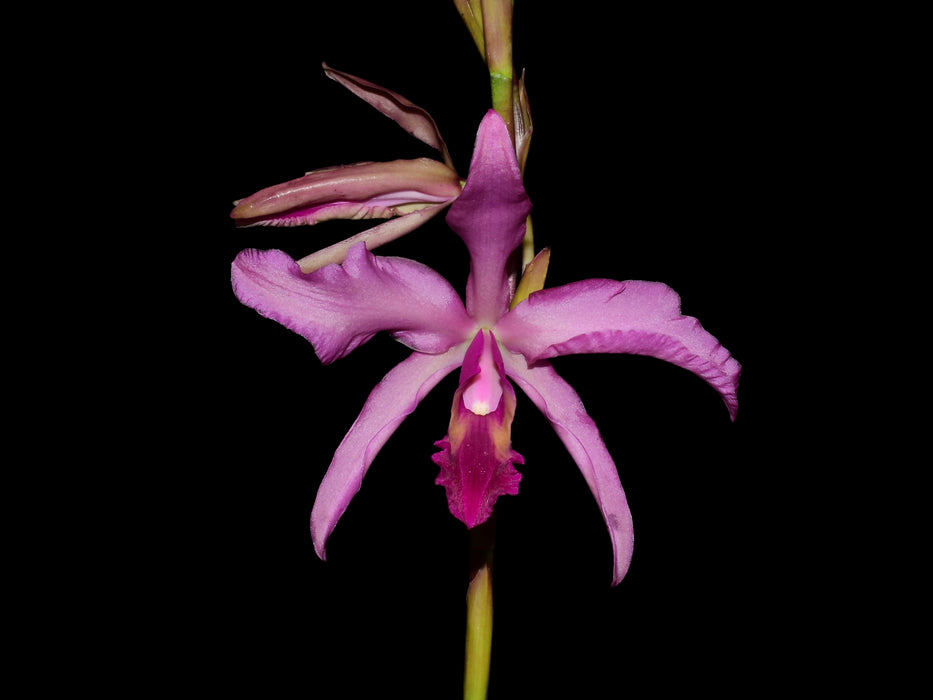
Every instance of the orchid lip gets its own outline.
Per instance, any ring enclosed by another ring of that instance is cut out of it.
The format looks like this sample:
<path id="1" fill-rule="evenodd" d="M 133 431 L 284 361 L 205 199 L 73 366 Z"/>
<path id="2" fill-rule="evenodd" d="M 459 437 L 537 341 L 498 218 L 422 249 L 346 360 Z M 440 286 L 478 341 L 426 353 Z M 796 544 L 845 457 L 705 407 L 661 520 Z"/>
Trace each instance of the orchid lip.
<path id="1" fill-rule="evenodd" d="M 471 529 L 488 519 L 499 495 L 517 495 L 521 475 L 512 465 L 523 463 L 523 458 L 511 448 L 511 426 L 516 404 L 514 390 L 508 382 L 498 344 L 492 331 L 482 328 L 474 337 L 466 351 L 461 369 L 460 386 L 455 393 L 447 436 L 434 444 L 442 450 L 431 457 L 441 470 L 435 483 L 445 487 L 450 512 Z"/>

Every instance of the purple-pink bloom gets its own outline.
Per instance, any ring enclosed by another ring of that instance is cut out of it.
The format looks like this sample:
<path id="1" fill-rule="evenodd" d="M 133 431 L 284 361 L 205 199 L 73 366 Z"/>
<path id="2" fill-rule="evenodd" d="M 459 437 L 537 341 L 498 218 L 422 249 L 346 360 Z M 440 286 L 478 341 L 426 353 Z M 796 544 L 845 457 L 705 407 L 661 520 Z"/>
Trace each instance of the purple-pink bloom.
<path id="1" fill-rule="evenodd" d="M 515 409 L 514 381 L 548 419 L 582 472 L 608 527 L 614 552 L 613 584 L 619 583 L 629 567 L 633 543 L 632 519 L 618 472 L 596 427 L 573 388 L 559 377 L 547 358 L 578 353 L 629 353 L 655 356 L 696 373 L 719 392 L 734 420 L 740 364 L 693 318 L 681 315 L 678 295 L 666 285 L 651 282 L 593 279 L 535 292 L 509 310 L 515 279 L 513 254 L 522 241 L 530 206 L 506 125 L 492 110 L 481 122 L 466 187 L 448 211 L 447 222 L 466 244 L 471 262 L 464 303 L 446 280 L 425 265 L 406 259 L 374 256 L 361 242 L 348 249 L 345 261 L 305 273 L 293 259 L 279 251 L 244 250 L 233 263 L 234 292 L 243 303 L 305 336 L 325 364 L 345 355 L 380 331 L 387 331 L 414 351 L 375 387 L 338 449 L 322 482 L 312 510 L 311 529 L 316 552 L 323 560 L 327 539 L 358 489 L 373 459 L 397 427 L 439 381 L 459 366 L 461 371 L 447 436 L 436 443 L 441 451 L 433 458 L 441 470 L 436 482 L 445 487 L 451 512 L 472 528 L 487 518 L 498 495 L 517 493 L 521 476 L 512 466 L 524 461 L 511 447 L 510 428 Z"/>

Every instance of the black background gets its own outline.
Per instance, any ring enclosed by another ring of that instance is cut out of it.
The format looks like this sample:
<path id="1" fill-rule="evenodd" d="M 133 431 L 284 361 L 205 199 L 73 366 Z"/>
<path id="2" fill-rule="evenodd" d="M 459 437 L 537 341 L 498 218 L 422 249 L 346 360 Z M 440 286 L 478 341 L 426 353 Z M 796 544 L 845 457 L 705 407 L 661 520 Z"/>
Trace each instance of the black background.
<path id="1" fill-rule="evenodd" d="M 822 639 L 838 633 L 839 601 L 821 574 L 838 529 L 802 527 L 825 490 L 814 486 L 812 469 L 829 448 L 814 441 L 812 386 L 795 377 L 795 367 L 821 362 L 796 339 L 807 332 L 786 290 L 814 278 L 814 249 L 826 242 L 825 218 L 809 208 L 823 191 L 824 68 L 801 67 L 814 56 L 807 19 L 757 10 L 739 17 L 707 11 L 598 11 L 519 2 L 515 20 L 515 63 L 525 73 L 535 128 L 526 178 L 538 246 L 552 247 L 548 287 L 589 277 L 660 280 L 681 293 L 684 313 L 698 317 L 744 366 L 735 424 L 714 391 L 688 372 L 649 358 L 621 356 L 559 357 L 554 365 L 579 392 L 616 461 L 635 519 L 636 545 L 631 571 L 612 589 L 609 538 L 581 475 L 544 418 L 520 393 L 512 445 L 525 457 L 520 495 L 499 499 L 495 581 L 495 621 L 490 699 L 707 692 L 738 698 L 794 686 L 827 666 Z M 154 399 L 145 430 L 160 464 L 135 484 L 131 523 L 123 532 L 143 562 L 124 577 L 139 587 L 127 603 L 135 634 L 168 635 L 165 642 L 134 647 L 147 671 L 137 681 L 219 695 L 232 692 L 255 696 L 457 698 L 462 681 L 468 534 L 450 514 L 430 456 L 446 429 L 456 376 L 443 381 L 387 443 L 330 540 L 326 564 L 315 557 L 307 525 L 314 496 L 332 454 L 376 382 L 409 351 L 383 336 L 330 366 L 322 366 L 305 340 L 237 303 L 229 286 L 229 264 L 243 247 L 280 248 L 299 258 L 362 227 L 338 221 L 307 229 L 235 228 L 227 217 L 233 200 L 316 168 L 358 161 L 430 156 L 432 151 L 322 74 L 321 62 L 393 89 L 431 112 L 464 176 L 477 126 L 489 105 L 484 65 L 451 3 L 362 3 L 327 8 L 268 5 L 185 27 L 162 45 L 163 56 L 180 58 L 151 104 L 172 137 L 173 182 L 153 196 L 159 253 L 179 261 L 166 327 L 159 331 L 153 396 L 171 393 L 170 405 Z M 440 218 L 378 252 L 426 261 L 462 288 L 468 264 L 461 244 Z M 831 303 L 814 290 L 808 304 Z"/>

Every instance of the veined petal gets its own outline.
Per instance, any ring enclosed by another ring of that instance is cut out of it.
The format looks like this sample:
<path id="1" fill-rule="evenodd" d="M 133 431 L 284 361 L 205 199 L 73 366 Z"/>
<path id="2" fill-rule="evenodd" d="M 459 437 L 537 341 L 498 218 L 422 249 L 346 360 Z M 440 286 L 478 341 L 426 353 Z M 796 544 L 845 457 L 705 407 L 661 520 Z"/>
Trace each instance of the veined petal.
<path id="1" fill-rule="evenodd" d="M 310 225 L 331 219 L 389 218 L 410 212 L 415 209 L 452 201 L 461 193 L 459 175 L 452 169 L 436 160 L 423 158 L 374 163 L 360 163 L 313 171 L 299 178 L 266 188 L 237 202 L 230 215 L 238 226 L 265 225 L 285 226 Z"/>
<path id="2" fill-rule="evenodd" d="M 464 343 L 438 355 L 427 355 L 415 353 L 392 369 L 369 395 L 360 414 L 336 451 L 317 493 L 311 516 L 311 534 L 317 554 L 324 560 L 326 542 L 353 497 L 359 490 L 364 476 L 379 451 L 402 422 L 441 380 L 462 362 L 466 347 Z"/>
<path id="3" fill-rule="evenodd" d="M 435 122 L 428 112 L 414 104 L 399 94 L 358 77 L 333 69 L 325 63 L 323 67 L 327 76 L 339 83 L 382 113 L 393 120 L 414 137 L 438 150 L 442 155 L 446 164 L 453 169 L 453 164 L 446 145 Z"/>
<path id="4" fill-rule="evenodd" d="M 637 281 L 620 282 L 602 279 L 592 279 L 536 292 L 501 319 L 495 327 L 496 334 L 506 347 L 525 356 L 529 363 L 560 355 L 584 353 L 626 353 L 653 356 L 687 369 L 701 377 L 720 393 L 734 421 L 737 409 L 737 389 L 741 366 L 719 342 L 701 326 L 698 319 L 680 314 L 680 298 L 671 288 L 660 283 Z"/>
<path id="5" fill-rule="evenodd" d="M 424 353 L 442 353 L 471 335 L 476 325 L 466 314 L 459 296 L 445 279 L 425 265 L 404 258 L 375 257 L 361 242 L 349 250 L 343 265 L 329 265 L 306 274 L 291 257 L 281 251 L 245 250 L 238 255 L 232 266 L 233 290 L 241 302 L 298 333 L 310 341 L 322 362 L 328 363 L 345 355 L 380 331 L 387 331 L 409 347 Z"/>
<path id="6" fill-rule="evenodd" d="M 482 325 L 492 325 L 508 308 L 511 293 L 510 276 L 515 270 L 510 269 L 510 257 L 524 237 L 526 219 L 531 209 L 531 203 L 524 189 L 514 149 L 505 123 L 495 111 L 490 110 L 483 119 L 477 135 L 470 171 L 462 193 L 449 210 L 446 221 L 464 241 L 470 254 L 471 264 L 466 294 L 466 309 Z"/>
<path id="7" fill-rule="evenodd" d="M 521 357 L 506 354 L 503 359 L 507 373 L 547 418 L 578 466 L 598 505 L 608 528 L 614 555 L 613 585 L 618 584 L 626 574 L 631 560 L 633 548 L 633 529 L 632 518 L 616 467 L 593 420 L 588 415 L 577 393 L 560 377 L 549 363 L 543 362 L 529 368 Z"/>

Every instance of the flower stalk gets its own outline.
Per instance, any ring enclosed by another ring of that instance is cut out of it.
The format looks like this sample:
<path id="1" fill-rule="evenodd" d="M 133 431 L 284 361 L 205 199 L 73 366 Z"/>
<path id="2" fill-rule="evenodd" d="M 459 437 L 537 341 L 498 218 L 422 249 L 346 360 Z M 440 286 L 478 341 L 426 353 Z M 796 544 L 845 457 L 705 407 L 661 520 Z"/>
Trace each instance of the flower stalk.
<path id="1" fill-rule="evenodd" d="M 495 516 L 472 529 L 470 533 L 471 578 L 467 593 L 467 620 L 464 686 L 464 700 L 487 700 L 491 652 L 493 603 L 492 598 L 492 565 L 494 545 Z"/>
<path id="2" fill-rule="evenodd" d="M 501 116 L 514 142 L 514 127 L 513 98 L 514 94 L 512 48 L 512 28 L 513 0 L 485 0 L 482 4 L 482 23 L 484 34 L 485 55 L 490 78 L 493 109 Z"/>

